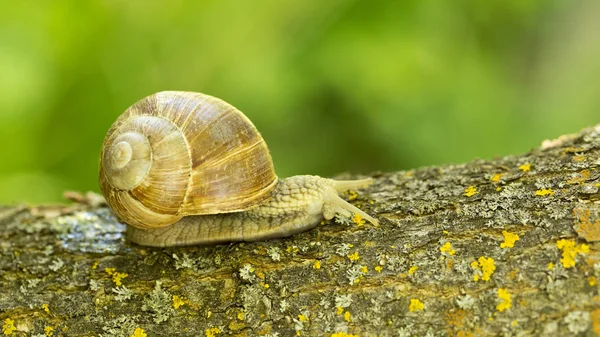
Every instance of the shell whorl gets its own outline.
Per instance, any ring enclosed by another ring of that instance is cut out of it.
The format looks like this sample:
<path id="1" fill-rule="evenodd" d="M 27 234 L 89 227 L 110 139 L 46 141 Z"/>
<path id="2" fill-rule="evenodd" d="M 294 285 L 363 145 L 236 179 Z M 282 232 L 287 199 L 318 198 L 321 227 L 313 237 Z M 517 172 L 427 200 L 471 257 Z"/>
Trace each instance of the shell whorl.
<path id="1" fill-rule="evenodd" d="M 131 225 L 141 228 L 153 228 L 167 226 L 187 215 L 224 213 L 244 210 L 267 198 L 277 182 L 268 148 L 256 128 L 241 112 L 222 100 L 204 94 L 188 92 L 159 92 L 136 103 L 117 119 L 106 136 L 102 150 L 100 166 L 100 186 L 108 203 L 119 218 Z"/>

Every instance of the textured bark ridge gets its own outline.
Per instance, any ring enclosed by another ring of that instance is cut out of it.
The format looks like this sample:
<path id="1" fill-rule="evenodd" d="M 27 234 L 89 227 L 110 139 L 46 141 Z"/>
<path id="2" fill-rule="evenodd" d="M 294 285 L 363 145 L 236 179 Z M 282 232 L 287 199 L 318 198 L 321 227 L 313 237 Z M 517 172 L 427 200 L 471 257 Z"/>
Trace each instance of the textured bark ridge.
<path id="1" fill-rule="evenodd" d="M 125 227 L 117 222 L 107 208 L 78 205 L 61 207 L 0 207 L 0 322 L 3 334 L 18 336 L 414 336 L 567 335 L 595 336 L 600 333 L 600 236 L 600 126 L 551 141 L 525 155 L 391 173 L 374 173 L 375 183 L 366 190 L 347 194 L 346 198 L 381 221 L 377 228 L 356 218 L 335 220 L 288 239 L 202 247 L 155 249 L 128 244 L 124 239 Z"/>

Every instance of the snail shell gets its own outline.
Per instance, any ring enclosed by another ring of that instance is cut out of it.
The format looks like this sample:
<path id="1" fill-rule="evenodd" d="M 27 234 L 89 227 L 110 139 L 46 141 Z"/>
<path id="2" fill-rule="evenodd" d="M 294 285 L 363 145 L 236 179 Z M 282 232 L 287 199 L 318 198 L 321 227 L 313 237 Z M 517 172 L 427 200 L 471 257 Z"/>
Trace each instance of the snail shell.
<path id="1" fill-rule="evenodd" d="M 276 185 L 278 180 L 274 170 L 272 160 L 265 142 L 256 128 L 244 114 L 229 104 L 217 98 L 200 93 L 165 91 L 148 96 L 127 109 L 112 126 L 106 136 L 101 152 L 99 182 L 102 192 L 111 208 L 121 220 L 135 227 L 148 229 L 168 226 L 189 215 L 216 214 L 243 211 L 265 200 Z"/>

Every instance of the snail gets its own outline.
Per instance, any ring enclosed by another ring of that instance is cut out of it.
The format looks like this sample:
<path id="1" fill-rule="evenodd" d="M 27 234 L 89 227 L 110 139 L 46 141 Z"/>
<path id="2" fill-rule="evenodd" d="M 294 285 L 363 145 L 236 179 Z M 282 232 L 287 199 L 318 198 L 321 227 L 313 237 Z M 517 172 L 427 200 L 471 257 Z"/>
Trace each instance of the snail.
<path id="1" fill-rule="evenodd" d="M 330 220 L 338 213 L 349 217 L 353 212 L 377 226 L 378 221 L 340 197 L 339 193 L 347 190 L 364 188 L 372 183 L 372 179 L 341 181 L 310 175 L 303 175 L 280 179 L 275 174 L 271 156 L 264 140 L 253 124 L 243 113 L 221 99 L 200 93 L 172 91 L 163 91 L 146 97 L 131 106 L 116 120 L 107 133 L 101 150 L 99 176 L 101 191 L 111 209 L 119 220 L 127 224 L 127 239 L 137 244 L 157 247 L 220 243 L 236 241 L 252 241 L 289 236 L 313 228 L 324 219 Z"/>

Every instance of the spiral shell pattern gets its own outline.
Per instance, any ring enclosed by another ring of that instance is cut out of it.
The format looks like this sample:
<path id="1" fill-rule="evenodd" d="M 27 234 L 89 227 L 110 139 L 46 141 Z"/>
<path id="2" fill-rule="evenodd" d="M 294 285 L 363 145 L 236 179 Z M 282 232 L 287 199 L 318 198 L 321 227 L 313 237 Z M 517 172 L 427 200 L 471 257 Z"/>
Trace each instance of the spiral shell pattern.
<path id="1" fill-rule="evenodd" d="M 188 215 L 212 214 L 234 212 L 248 209 L 267 198 L 277 182 L 270 154 L 263 138 L 254 126 L 243 113 L 220 99 L 199 93 L 166 91 L 154 94 L 139 101 L 124 112 L 111 127 L 106 136 L 100 157 L 100 187 L 109 205 L 122 221 L 139 228 L 156 228 L 170 225 Z"/>

